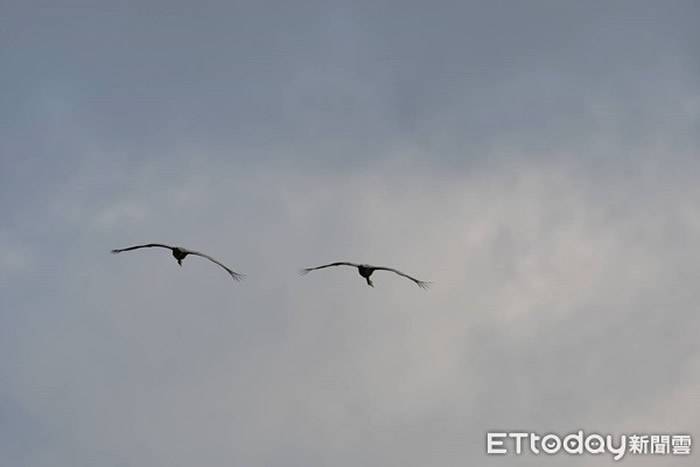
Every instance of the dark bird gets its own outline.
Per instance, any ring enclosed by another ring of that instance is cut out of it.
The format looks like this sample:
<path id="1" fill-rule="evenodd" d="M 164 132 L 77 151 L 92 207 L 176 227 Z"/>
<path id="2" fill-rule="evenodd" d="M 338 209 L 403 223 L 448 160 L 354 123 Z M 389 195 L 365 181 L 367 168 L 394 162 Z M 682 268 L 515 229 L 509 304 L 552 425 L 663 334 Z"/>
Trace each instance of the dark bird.
<path id="1" fill-rule="evenodd" d="M 300 273 L 303 275 L 315 270 L 336 266 L 351 266 L 357 268 L 360 276 L 364 278 L 369 286 L 374 287 L 374 285 L 370 277 L 375 271 L 389 271 L 395 273 L 412 281 L 421 288 L 426 289 L 431 285 L 431 282 L 419 280 L 402 272 L 392 268 L 347 262 L 336 262 L 320 266 L 301 269 Z"/>
<path id="2" fill-rule="evenodd" d="M 177 261 L 180 266 L 182 266 L 182 262 L 188 255 L 199 256 L 209 260 L 226 270 L 233 279 L 237 281 L 241 280 L 244 276 L 244 274 L 237 273 L 226 266 L 217 260 L 203 253 L 186 249 L 181 247 L 176 247 L 160 244 L 153 243 L 151 244 L 138 245 L 120 249 L 114 249 L 110 252 L 114 254 L 144 248 L 150 248 L 154 247 L 163 248 L 171 250 L 173 256 Z"/>

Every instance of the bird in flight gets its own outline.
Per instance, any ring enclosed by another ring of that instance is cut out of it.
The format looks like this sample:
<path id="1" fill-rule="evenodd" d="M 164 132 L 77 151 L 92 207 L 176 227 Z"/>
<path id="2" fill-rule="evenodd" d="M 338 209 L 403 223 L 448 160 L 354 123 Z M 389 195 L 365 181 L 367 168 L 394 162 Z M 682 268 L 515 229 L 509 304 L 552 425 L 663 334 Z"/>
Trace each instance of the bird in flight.
<path id="1" fill-rule="evenodd" d="M 239 281 L 245 276 L 232 270 L 217 260 L 203 253 L 186 249 L 181 247 L 175 247 L 162 244 L 153 243 L 151 244 L 138 245 L 120 249 L 116 249 L 110 250 L 113 254 L 145 248 L 150 248 L 154 247 L 163 248 L 171 250 L 173 256 L 177 261 L 180 266 L 182 266 L 182 262 L 188 255 L 199 256 L 209 260 L 218 265 L 228 272 L 228 273 L 234 280 Z"/>
<path id="2" fill-rule="evenodd" d="M 389 271 L 406 278 L 412 281 L 421 288 L 426 289 L 431 285 L 431 282 L 419 280 L 393 268 L 363 264 L 359 264 L 348 262 L 336 262 L 320 266 L 301 269 L 300 273 L 303 275 L 315 270 L 336 266 L 349 266 L 357 268 L 360 276 L 364 278 L 369 286 L 374 287 L 374 285 L 370 277 L 375 271 Z"/>

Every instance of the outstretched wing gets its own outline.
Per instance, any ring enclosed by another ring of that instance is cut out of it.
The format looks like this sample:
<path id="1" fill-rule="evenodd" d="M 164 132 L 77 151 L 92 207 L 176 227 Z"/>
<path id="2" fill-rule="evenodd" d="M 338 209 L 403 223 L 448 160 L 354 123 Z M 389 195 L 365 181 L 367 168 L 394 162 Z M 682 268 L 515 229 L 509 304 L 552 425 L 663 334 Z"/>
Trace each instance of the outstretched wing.
<path id="1" fill-rule="evenodd" d="M 422 289 L 427 289 L 432 283 L 428 281 L 423 281 L 415 278 L 395 269 L 386 267 L 374 267 L 375 270 L 383 270 L 393 272 L 412 281 Z"/>
<path id="2" fill-rule="evenodd" d="M 217 260 L 203 253 L 194 251 L 189 251 L 188 249 L 187 253 L 191 255 L 198 256 L 202 257 L 209 260 L 218 265 L 228 272 L 234 280 L 239 281 L 245 277 L 245 275 L 234 271 L 229 268 Z"/>
<path id="3" fill-rule="evenodd" d="M 336 266 L 346 266 L 359 267 L 359 265 L 355 263 L 347 262 L 335 262 L 333 263 L 332 263 L 320 266 L 307 268 L 302 269 L 299 273 L 303 275 L 315 270 L 331 267 Z"/>
<path id="4" fill-rule="evenodd" d="M 120 249 L 115 249 L 111 250 L 111 254 L 115 254 L 123 252 L 128 251 L 144 248 L 158 247 L 173 250 L 173 247 L 167 245 L 161 244 L 152 243 L 150 244 L 138 245 Z"/>

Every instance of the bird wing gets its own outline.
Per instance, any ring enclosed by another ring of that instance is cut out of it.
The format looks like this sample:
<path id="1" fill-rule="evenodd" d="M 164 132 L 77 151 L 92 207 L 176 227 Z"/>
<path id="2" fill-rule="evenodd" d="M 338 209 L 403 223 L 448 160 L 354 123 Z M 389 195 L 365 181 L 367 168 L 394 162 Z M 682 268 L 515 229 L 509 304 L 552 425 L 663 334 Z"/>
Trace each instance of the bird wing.
<path id="1" fill-rule="evenodd" d="M 144 248 L 158 247 L 173 250 L 173 247 L 167 245 L 154 243 L 149 244 L 139 245 L 138 245 L 120 249 L 115 249 L 111 250 L 111 253 L 115 254 L 123 252 L 128 251 Z"/>
<path id="2" fill-rule="evenodd" d="M 191 255 L 198 256 L 202 257 L 209 260 L 218 265 L 227 271 L 231 276 L 234 280 L 239 281 L 245 277 L 245 275 L 234 271 L 229 268 L 217 260 L 203 253 L 195 251 L 191 251 L 187 250 L 187 253 Z"/>
<path id="3" fill-rule="evenodd" d="M 300 274 L 304 275 L 312 271 L 329 267 L 338 266 L 346 266 L 359 267 L 359 265 L 355 263 L 347 262 L 333 262 L 335 263 L 331 263 L 324 265 L 315 267 L 305 268 L 300 271 Z"/>
<path id="4" fill-rule="evenodd" d="M 383 270 L 393 272 L 412 281 L 421 288 L 426 289 L 432 284 L 428 281 L 423 281 L 415 278 L 395 269 L 386 267 L 373 267 L 374 270 Z"/>

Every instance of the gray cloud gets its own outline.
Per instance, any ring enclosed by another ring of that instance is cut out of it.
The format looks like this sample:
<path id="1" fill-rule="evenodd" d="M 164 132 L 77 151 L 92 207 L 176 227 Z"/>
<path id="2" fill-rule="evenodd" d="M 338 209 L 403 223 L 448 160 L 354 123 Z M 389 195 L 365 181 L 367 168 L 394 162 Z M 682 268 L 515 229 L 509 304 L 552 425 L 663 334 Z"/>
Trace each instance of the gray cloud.
<path id="1" fill-rule="evenodd" d="M 0 450 L 12 465 L 50 466 L 199 465 L 601 465 L 609 458 L 485 457 L 484 438 L 488 429 L 698 432 L 698 266 L 698 105 L 695 6 L 689 3 L 572 4 L 568 9 L 559 3 L 439 5 L 385 4 L 264 5 L 193 9 L 180 4 L 78 8 L 10 6 L 0 36 L 2 58 L 11 71 L 1 77 L 0 240 Z M 210 252 L 250 277 L 239 285 L 206 262 L 189 257 L 181 269 L 162 251 L 111 256 L 108 249 L 142 241 L 170 242 Z M 436 283 L 427 293 L 395 276 L 378 274 L 371 290 L 350 270 L 331 270 L 298 278 L 297 268 L 336 259 L 387 263 Z M 659 459 L 634 459 L 632 465 L 656 465 Z"/>

